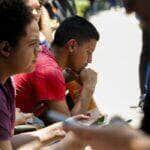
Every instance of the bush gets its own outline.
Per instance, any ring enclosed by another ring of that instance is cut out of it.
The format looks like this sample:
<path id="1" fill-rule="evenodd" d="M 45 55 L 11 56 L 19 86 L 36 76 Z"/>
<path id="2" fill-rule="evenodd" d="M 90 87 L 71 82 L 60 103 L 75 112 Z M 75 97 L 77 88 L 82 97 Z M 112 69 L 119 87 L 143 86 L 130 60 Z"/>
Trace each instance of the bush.
<path id="1" fill-rule="evenodd" d="M 90 4 L 88 0 L 75 0 L 75 3 L 77 11 L 77 15 L 82 16 L 80 17 L 85 17 L 86 15 L 86 13 L 90 6 Z"/>

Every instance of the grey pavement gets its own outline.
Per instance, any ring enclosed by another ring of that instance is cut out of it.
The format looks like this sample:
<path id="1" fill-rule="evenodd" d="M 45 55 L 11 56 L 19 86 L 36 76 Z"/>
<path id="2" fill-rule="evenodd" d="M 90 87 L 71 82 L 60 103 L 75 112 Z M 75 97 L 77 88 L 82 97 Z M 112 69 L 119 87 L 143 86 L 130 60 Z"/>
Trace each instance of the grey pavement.
<path id="1" fill-rule="evenodd" d="M 134 14 L 129 16 L 125 14 L 125 10 L 121 9 L 116 11 L 112 9 L 111 10 L 102 12 L 96 15 L 91 17 L 90 20 L 96 26 L 100 33 L 100 40 L 93 55 L 93 63 L 89 66 L 94 69 L 98 72 L 98 81 L 96 89 L 95 94 L 96 103 L 110 116 L 112 116 L 116 114 L 121 116 L 126 119 L 133 119 L 131 125 L 138 127 L 140 119 L 142 115 L 137 109 L 131 109 L 130 106 L 137 105 L 139 96 L 140 94 L 139 89 L 138 70 L 139 58 L 141 50 L 142 43 L 141 42 L 141 31 L 139 25 L 139 23 L 136 18 Z"/>

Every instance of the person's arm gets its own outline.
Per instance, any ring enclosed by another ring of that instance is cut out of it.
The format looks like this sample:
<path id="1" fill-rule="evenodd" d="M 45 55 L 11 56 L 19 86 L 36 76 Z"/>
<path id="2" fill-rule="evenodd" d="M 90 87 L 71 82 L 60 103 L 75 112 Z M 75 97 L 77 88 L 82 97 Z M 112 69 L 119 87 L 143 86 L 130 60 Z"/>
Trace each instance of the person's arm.
<path id="1" fill-rule="evenodd" d="M 40 23 L 41 29 L 40 30 L 44 35 L 45 36 L 47 41 L 50 43 L 51 43 L 53 38 L 52 35 L 53 37 L 52 33 L 51 24 L 50 25 L 51 22 L 48 12 L 44 6 L 42 6 L 41 9 L 41 14 Z"/>
<path id="2" fill-rule="evenodd" d="M 61 101 L 57 100 L 48 100 L 47 102 L 48 108 L 42 113 L 41 114 L 39 118 L 44 122 L 45 126 L 47 126 L 51 124 L 56 122 L 57 121 L 53 120 L 53 117 L 52 119 L 50 115 L 49 117 L 49 112 L 51 111 L 55 111 L 64 115 L 67 117 L 68 117 L 72 116 L 70 114 L 70 112 L 67 105 L 65 100 Z"/>
<path id="3" fill-rule="evenodd" d="M 52 141 L 55 137 L 59 135 L 59 136 L 64 137 L 65 135 L 65 134 L 62 130 L 62 123 L 60 122 L 58 123 L 56 123 L 52 125 L 42 129 L 40 129 L 36 131 L 25 133 L 20 134 L 16 135 L 13 136 L 11 140 L 12 145 L 13 149 L 16 149 L 23 145 L 24 145 L 31 142 L 32 141 L 38 141 L 42 144 L 47 141 L 52 142 Z"/>
<path id="4" fill-rule="evenodd" d="M 12 146 L 10 141 L 8 140 L 3 140 L 5 141 L 0 141 L 0 150 L 12 150 Z"/>
<path id="5" fill-rule="evenodd" d="M 53 110 L 63 114 L 66 116 L 70 117 L 70 112 L 67 105 L 66 100 L 61 101 L 57 100 L 49 100 L 48 104 L 49 106 L 48 105 L 49 109 L 49 110 Z"/>
<path id="6" fill-rule="evenodd" d="M 58 148 L 62 150 L 65 148 L 70 148 L 68 147 L 74 146 L 72 144 L 79 149 L 78 145 L 84 145 L 80 142 L 79 144 L 78 139 L 74 138 L 71 132 L 71 135 L 70 133 L 66 135 L 66 133 L 63 129 L 63 122 L 59 122 L 52 125 L 34 132 L 23 133 L 18 135 L 13 136 L 12 140 L 11 141 L 14 149 L 17 149 L 19 147 L 26 148 L 26 149 L 30 147 L 30 148 L 33 147 L 42 148 L 47 143 L 49 143 L 50 144 L 54 139 L 57 136 L 64 138 L 64 140 L 60 140 L 62 141 L 61 144 L 56 143 L 57 147 Z M 69 120 L 75 119 L 78 120 L 85 119 L 89 119 L 89 116 L 79 115 L 72 118 L 69 118 Z M 49 149 L 54 149 L 50 147 Z M 58 147 L 61 146 L 63 147 Z M 64 121 L 63 119 L 62 121 Z M 65 138 L 64 137 L 65 135 Z"/>
<path id="7" fill-rule="evenodd" d="M 13 122 L 11 122 L 10 117 L 10 113 L 7 113 L 9 112 L 5 109 L 3 108 L 7 107 L 5 103 L 1 103 L 5 100 L 6 102 L 6 99 L 3 99 L 1 96 L 0 103 L 1 101 L 0 114 L 0 150 L 12 150 L 12 146 L 10 140 L 12 136 L 13 128 L 11 128 L 11 126 Z M 12 115 L 14 115 L 14 113 L 12 110 Z"/>
<path id="8" fill-rule="evenodd" d="M 89 106 L 93 97 L 93 95 L 97 81 L 97 73 L 91 69 L 83 69 L 85 70 L 81 71 L 80 76 L 81 81 L 83 85 L 82 88 L 82 90 L 79 96 L 76 101 L 77 101 L 72 111 L 72 114 L 75 115 L 83 113 L 83 114 L 87 113 L 88 109 Z"/>
<path id="9" fill-rule="evenodd" d="M 45 72 L 43 71 L 44 72 L 43 74 L 41 70 L 36 77 L 36 80 L 33 80 L 33 85 L 32 87 L 36 93 L 36 98 L 38 102 L 46 101 L 49 110 L 54 110 L 64 114 L 68 116 L 70 116 L 70 113 L 68 107 L 66 103 L 65 96 L 65 92 L 66 88 L 64 78 L 62 74 L 62 70 L 58 69 L 55 68 L 57 67 L 47 67 Z M 48 64 L 51 65 L 52 65 L 50 61 Z"/>
<path id="10" fill-rule="evenodd" d="M 73 136 L 87 145 L 91 145 L 94 150 L 100 150 L 98 149 L 105 150 L 145 150 L 149 150 L 150 148 L 150 138 L 139 131 L 129 128 L 107 127 L 103 128 L 99 128 L 80 126 L 70 126 L 66 125 L 64 129 L 68 131 L 69 130 L 71 130 L 74 134 Z M 59 143 L 60 148 L 62 146 L 60 145 L 65 143 L 60 143 Z M 57 147 L 57 146 L 58 145 L 54 146 Z"/>

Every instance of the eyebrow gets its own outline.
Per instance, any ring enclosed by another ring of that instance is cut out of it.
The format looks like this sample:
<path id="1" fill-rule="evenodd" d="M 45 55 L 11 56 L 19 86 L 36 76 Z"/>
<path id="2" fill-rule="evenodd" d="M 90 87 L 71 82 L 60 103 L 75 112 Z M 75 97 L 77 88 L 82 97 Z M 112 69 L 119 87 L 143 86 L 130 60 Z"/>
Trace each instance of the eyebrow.
<path id="1" fill-rule="evenodd" d="M 29 38 L 28 41 L 29 42 L 31 43 L 39 41 L 39 38 Z"/>

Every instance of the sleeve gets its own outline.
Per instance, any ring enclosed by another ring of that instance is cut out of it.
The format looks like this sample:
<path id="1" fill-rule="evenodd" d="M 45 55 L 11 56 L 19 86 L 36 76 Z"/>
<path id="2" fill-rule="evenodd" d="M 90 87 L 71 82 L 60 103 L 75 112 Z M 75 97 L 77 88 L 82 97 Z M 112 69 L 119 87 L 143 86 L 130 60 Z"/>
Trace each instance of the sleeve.
<path id="1" fill-rule="evenodd" d="M 1 106 L 0 111 L 0 140 L 10 140 L 12 134 L 11 133 L 11 127 L 9 115 L 5 112 L 3 108 Z"/>
<path id="2" fill-rule="evenodd" d="M 11 136 L 7 130 L 0 126 L 0 141 L 6 140 L 10 140 Z"/>
<path id="3" fill-rule="evenodd" d="M 34 91 L 36 94 L 36 99 L 39 100 L 50 100 L 63 101 L 65 98 L 65 92 L 66 88 L 64 78 L 60 69 L 55 68 L 49 68 L 43 72 L 39 72 L 34 75 L 35 77 L 33 83 Z"/>

